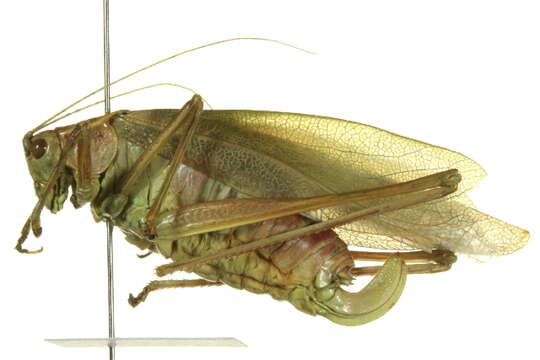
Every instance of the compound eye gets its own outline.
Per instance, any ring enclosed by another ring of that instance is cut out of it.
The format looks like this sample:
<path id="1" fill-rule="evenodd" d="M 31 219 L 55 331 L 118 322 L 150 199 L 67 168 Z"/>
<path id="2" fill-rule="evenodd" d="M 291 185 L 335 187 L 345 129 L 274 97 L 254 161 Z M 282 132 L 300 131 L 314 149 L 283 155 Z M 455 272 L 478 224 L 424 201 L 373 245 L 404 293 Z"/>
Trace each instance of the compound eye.
<path id="1" fill-rule="evenodd" d="M 30 150 L 30 152 L 33 157 L 33 158 L 38 159 L 42 157 L 45 153 L 47 149 L 47 143 L 45 139 L 39 138 L 41 139 L 32 140 L 31 142 L 32 146 Z"/>

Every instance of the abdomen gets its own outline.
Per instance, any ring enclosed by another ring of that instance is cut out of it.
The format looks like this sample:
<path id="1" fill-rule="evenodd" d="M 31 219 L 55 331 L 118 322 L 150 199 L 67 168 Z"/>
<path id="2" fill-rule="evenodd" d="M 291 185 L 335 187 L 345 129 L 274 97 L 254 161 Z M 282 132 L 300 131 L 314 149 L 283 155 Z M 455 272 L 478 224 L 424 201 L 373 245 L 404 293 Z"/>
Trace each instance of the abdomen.
<path id="1" fill-rule="evenodd" d="M 285 242 L 280 244 L 197 267 L 194 272 L 207 280 L 220 281 L 238 289 L 243 289 L 256 293 L 268 293 L 278 300 L 286 300 L 291 289 L 297 286 L 312 286 L 322 266 L 352 267 L 353 263 L 346 246 L 333 231 L 329 230 L 320 233 Z M 116 225 L 128 234 L 128 240 L 138 245 L 148 243 L 151 249 L 175 261 L 184 261 L 191 258 L 215 253 L 237 245 L 309 225 L 314 222 L 301 215 L 294 215 L 220 231 L 163 241 L 156 237 L 154 247 L 143 237 L 139 224 L 140 219 L 148 212 L 159 191 L 169 165 L 169 160 L 157 155 L 128 194 L 130 203 L 123 216 Z M 183 206 L 210 201 L 246 197 L 233 188 L 211 178 L 205 174 L 182 164 L 176 171 L 162 207 L 162 212 L 178 209 Z M 103 184 L 105 191 L 129 171 L 144 149 L 120 137 L 116 161 L 106 175 Z"/>

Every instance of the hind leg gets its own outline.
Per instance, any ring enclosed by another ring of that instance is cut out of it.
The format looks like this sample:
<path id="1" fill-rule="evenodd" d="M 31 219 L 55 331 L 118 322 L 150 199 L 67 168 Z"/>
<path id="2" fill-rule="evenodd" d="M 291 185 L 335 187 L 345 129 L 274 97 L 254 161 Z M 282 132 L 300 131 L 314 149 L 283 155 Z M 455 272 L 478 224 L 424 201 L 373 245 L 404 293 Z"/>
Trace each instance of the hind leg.
<path id="1" fill-rule="evenodd" d="M 385 261 L 390 257 L 396 255 L 407 264 L 408 274 L 419 274 L 434 273 L 448 271 L 457 258 L 453 252 L 447 250 L 435 249 L 431 252 L 418 251 L 404 252 L 375 252 L 353 251 L 350 252 L 354 260 L 375 261 Z M 352 273 L 356 276 L 373 275 L 377 273 L 381 268 L 381 266 L 370 266 L 368 267 L 360 267 L 352 269 Z"/>

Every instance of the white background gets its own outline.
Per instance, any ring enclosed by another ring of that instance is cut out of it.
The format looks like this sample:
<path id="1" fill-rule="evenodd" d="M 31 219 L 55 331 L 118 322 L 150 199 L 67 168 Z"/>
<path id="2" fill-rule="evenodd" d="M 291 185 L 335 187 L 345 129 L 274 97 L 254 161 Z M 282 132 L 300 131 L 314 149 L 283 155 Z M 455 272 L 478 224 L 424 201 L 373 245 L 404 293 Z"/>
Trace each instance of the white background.
<path id="1" fill-rule="evenodd" d="M 159 81 L 179 82 L 198 91 L 216 108 L 266 109 L 327 115 L 363 122 L 467 154 L 484 166 L 490 176 L 471 195 L 481 210 L 532 231 L 532 241 L 525 249 L 482 265 L 462 258 L 449 273 L 410 277 L 401 300 L 385 317 L 361 327 L 344 327 L 296 311 L 290 304 L 227 288 L 171 290 L 153 294 L 138 309 L 131 309 L 125 301 L 129 292 L 136 292 L 153 277 L 153 267 L 165 262 L 157 256 L 139 261 L 136 250 L 116 234 L 117 336 L 169 336 L 190 337 L 235 336 L 251 346 L 247 349 L 155 348 L 118 350 L 117 359 L 175 359 L 180 358 L 279 359 L 303 356 L 315 359 L 333 357 L 376 359 L 400 358 L 435 359 L 481 358 L 486 359 L 538 359 L 539 310 L 538 272 L 538 132 L 540 84 L 539 7 L 536 1 L 144 1 L 112 1 L 111 10 L 112 78 L 178 51 L 216 40 L 240 36 L 263 36 L 290 42 L 319 53 L 315 57 L 270 43 L 252 42 L 231 43 L 193 53 L 113 88 L 113 93 Z M 12 250 L 21 227 L 36 201 L 20 142 L 24 133 L 69 103 L 102 85 L 101 1 L 5 1 L 1 7 L 1 18 L 2 158 L 0 270 L 2 285 L 0 292 L 0 358 L 5 358 L 106 359 L 106 349 L 64 349 L 42 342 L 45 337 L 101 337 L 107 334 L 106 302 L 105 225 L 94 223 L 87 208 L 74 211 L 69 203 L 59 215 L 43 214 L 43 238 L 29 240 L 28 247 L 46 246 L 43 255 L 23 256 Z M 175 89 L 151 90 L 113 103 L 113 110 L 182 106 L 191 94 Z M 101 114 L 102 107 L 67 122 Z"/>

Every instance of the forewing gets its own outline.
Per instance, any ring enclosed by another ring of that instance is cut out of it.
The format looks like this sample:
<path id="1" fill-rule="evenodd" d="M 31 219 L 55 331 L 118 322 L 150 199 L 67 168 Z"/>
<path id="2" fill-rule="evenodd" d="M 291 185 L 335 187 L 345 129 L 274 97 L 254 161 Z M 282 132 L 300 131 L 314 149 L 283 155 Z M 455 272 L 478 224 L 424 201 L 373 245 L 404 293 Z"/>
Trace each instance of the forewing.
<path id="1" fill-rule="evenodd" d="M 409 180 L 452 168 L 458 169 L 463 177 L 457 192 L 450 197 L 350 224 L 336 230 L 347 243 L 364 247 L 387 249 L 428 249 L 442 247 L 461 253 L 473 255 L 500 255 L 509 253 L 523 246 L 527 242 L 528 232 L 476 211 L 464 193 L 476 186 L 485 173 L 477 163 L 461 154 L 366 125 L 327 117 L 277 112 L 224 110 L 226 111 L 204 111 L 198 139 L 194 143 L 192 157 L 198 165 L 220 180 L 234 187 L 248 196 L 271 197 L 302 197 L 366 189 Z M 341 206 L 305 214 L 317 220 L 333 218 L 352 210 L 355 206 Z"/>
<path id="2" fill-rule="evenodd" d="M 211 110 L 202 112 L 202 122 L 188 150 L 186 162 L 191 166 L 232 187 L 247 197 L 294 198 L 355 191 L 406 181 L 453 168 L 458 169 L 463 178 L 456 193 L 443 199 L 359 221 L 336 229 L 342 239 L 350 244 L 363 247 L 383 249 L 429 249 L 440 247 L 475 256 L 508 254 L 522 247 L 528 239 L 528 232 L 476 211 L 465 193 L 476 185 L 485 174 L 478 164 L 461 154 L 366 125 L 328 117 L 275 112 L 240 110 Z M 148 132 L 153 125 L 156 132 L 176 114 L 178 110 L 153 110 L 128 113 L 130 124 L 126 129 L 134 134 L 145 133 L 133 130 L 139 123 Z M 304 214 L 316 220 L 324 220 L 345 214 L 367 203 L 322 209 Z M 171 155 L 180 136 L 162 151 L 167 156 Z M 134 141 L 145 143 L 148 139 L 126 134 Z"/>

